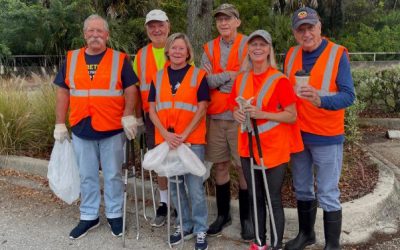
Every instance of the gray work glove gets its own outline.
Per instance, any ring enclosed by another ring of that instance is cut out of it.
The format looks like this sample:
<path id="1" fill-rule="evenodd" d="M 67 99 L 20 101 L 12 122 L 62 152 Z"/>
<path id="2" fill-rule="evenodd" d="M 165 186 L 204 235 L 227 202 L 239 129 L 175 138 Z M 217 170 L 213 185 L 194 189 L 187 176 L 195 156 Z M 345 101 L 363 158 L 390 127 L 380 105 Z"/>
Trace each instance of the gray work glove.
<path id="1" fill-rule="evenodd" d="M 59 123 L 61 124 L 55 124 L 55 127 L 53 135 L 55 140 L 60 142 L 62 143 L 66 138 L 69 142 L 70 140 L 70 136 L 67 128 L 65 124 L 63 123 Z"/>
<path id="2" fill-rule="evenodd" d="M 129 140 L 135 139 L 137 132 L 137 128 L 138 124 L 136 119 L 133 115 L 130 115 L 122 117 L 121 122 L 124 129 L 124 131 L 126 135 Z"/>

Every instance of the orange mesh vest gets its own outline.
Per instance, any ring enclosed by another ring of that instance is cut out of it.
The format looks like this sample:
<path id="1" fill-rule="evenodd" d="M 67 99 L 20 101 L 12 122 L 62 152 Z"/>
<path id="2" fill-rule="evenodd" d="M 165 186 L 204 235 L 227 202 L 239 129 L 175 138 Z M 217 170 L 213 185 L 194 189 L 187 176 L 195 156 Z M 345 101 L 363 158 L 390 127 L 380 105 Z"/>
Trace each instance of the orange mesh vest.
<path id="1" fill-rule="evenodd" d="M 138 51 L 137 55 L 137 68 L 138 76 L 140 84 L 140 90 L 142 103 L 142 107 L 145 112 L 149 112 L 149 108 L 148 97 L 150 89 L 152 78 L 157 72 L 157 66 L 152 49 L 152 44 L 149 44 Z M 166 66 L 170 63 L 166 62 Z"/>
<path id="2" fill-rule="evenodd" d="M 237 34 L 234 42 L 230 50 L 227 62 L 226 68 L 222 68 L 220 64 L 221 53 L 220 48 L 220 42 L 222 38 L 220 36 L 213 40 L 207 43 L 203 47 L 205 52 L 212 66 L 213 73 L 221 73 L 225 71 L 239 71 L 242 61 L 247 53 L 247 39 L 241 34 Z M 229 93 L 222 93 L 217 89 L 213 89 L 209 91 L 211 100 L 208 107 L 207 113 L 212 115 L 213 114 L 219 114 L 229 110 L 228 103 Z"/>
<path id="3" fill-rule="evenodd" d="M 314 106 L 308 101 L 301 98 L 298 107 L 299 126 L 302 131 L 318 135 L 327 136 L 334 136 L 344 134 L 344 116 L 345 110 L 343 109 L 335 111 L 322 109 Z M 338 91 L 336 83 L 336 78 L 338 71 L 340 59 L 346 48 L 329 41 L 328 42 L 327 46 L 317 60 L 310 73 L 309 84 L 315 88 L 318 92 L 319 96 L 326 96 L 335 95 Z M 295 85 L 295 74 L 298 70 L 302 70 L 302 50 L 300 46 L 295 46 L 290 49 L 286 57 L 285 64 L 285 73 L 289 78 L 292 84 Z"/>
<path id="4" fill-rule="evenodd" d="M 126 54 L 108 48 L 99 64 L 92 81 L 90 78 L 85 60 L 85 47 L 77 50 L 68 51 L 67 56 L 66 76 L 65 81 L 70 89 L 70 110 L 69 121 L 72 127 L 83 119 L 90 116 L 93 128 L 98 131 L 108 131 L 122 128 L 121 121 L 125 104 L 121 79 L 121 73 Z"/>
<path id="5" fill-rule="evenodd" d="M 186 74 L 174 96 L 171 94 L 171 86 L 167 70 L 165 69 L 158 71 L 153 80 L 156 90 L 156 102 L 155 100 L 157 114 L 164 128 L 173 128 L 176 134 L 182 134 L 192 120 L 197 110 L 198 105 L 197 98 L 197 92 L 200 85 L 201 81 L 205 75 L 205 71 L 199 69 L 193 66 L 191 66 Z M 197 127 L 195 128 L 187 138 L 185 142 L 196 144 L 205 144 L 206 124 L 206 118 L 204 116 Z M 155 130 L 155 143 L 158 144 L 162 143 L 164 139 L 157 128 Z"/>
<path id="6" fill-rule="evenodd" d="M 290 141 L 291 133 L 291 127 L 289 124 L 276 122 L 263 119 L 257 119 L 256 121 L 259 134 L 264 163 L 265 167 L 270 168 L 276 167 L 281 164 L 289 162 L 291 149 Z M 275 89 L 276 85 L 282 77 L 286 77 L 282 73 L 275 69 L 269 67 L 268 73 L 263 84 L 257 92 L 253 89 L 253 71 L 238 75 L 236 89 L 237 94 L 247 99 L 254 97 L 254 104 L 260 109 L 265 111 L 269 101 Z M 239 126 L 238 137 L 238 149 L 240 157 L 249 157 L 249 147 L 248 132 L 244 130 L 243 132 Z M 254 157 L 257 163 L 260 164 L 260 158 L 257 149 L 256 139 L 253 132 L 253 137 L 252 137 Z"/>

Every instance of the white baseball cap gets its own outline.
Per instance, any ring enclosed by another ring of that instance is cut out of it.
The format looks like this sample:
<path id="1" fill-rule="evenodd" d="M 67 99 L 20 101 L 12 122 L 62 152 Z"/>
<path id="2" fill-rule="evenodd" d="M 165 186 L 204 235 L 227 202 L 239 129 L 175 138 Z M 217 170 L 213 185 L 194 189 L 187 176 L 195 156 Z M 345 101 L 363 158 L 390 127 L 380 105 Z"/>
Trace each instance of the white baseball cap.
<path id="1" fill-rule="evenodd" d="M 146 16 L 145 24 L 146 24 L 151 21 L 167 21 L 169 20 L 165 12 L 159 9 L 153 9 L 155 10 L 151 10 Z"/>

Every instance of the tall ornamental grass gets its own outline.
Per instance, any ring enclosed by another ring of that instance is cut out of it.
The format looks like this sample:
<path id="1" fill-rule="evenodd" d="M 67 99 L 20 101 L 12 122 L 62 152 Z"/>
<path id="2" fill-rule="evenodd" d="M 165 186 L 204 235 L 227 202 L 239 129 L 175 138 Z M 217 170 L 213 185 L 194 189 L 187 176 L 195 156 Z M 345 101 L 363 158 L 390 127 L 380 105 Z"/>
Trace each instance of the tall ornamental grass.
<path id="1" fill-rule="evenodd" d="M 55 90 L 51 83 L 51 78 L 47 77 L 41 78 L 34 74 L 30 79 L 15 77 L 4 79 L 0 79 L 0 154 L 41 155 L 47 155 L 53 143 L 52 136 L 52 131 L 54 127 L 55 115 Z M 40 85 L 32 87 L 32 82 Z"/>

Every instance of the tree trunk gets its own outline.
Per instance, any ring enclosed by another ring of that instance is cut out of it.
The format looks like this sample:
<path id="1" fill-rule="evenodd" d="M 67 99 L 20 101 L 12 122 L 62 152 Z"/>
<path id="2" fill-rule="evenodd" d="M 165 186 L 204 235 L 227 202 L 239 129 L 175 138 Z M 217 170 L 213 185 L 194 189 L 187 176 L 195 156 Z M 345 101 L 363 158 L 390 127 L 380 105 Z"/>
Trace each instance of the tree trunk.
<path id="1" fill-rule="evenodd" d="M 187 30 L 187 34 L 193 46 L 195 54 L 195 61 L 196 65 L 199 65 L 203 51 L 202 47 L 204 43 L 211 39 L 211 32 L 213 23 L 212 12 L 213 4 L 213 0 L 188 0 L 187 18 L 188 22 Z"/>

